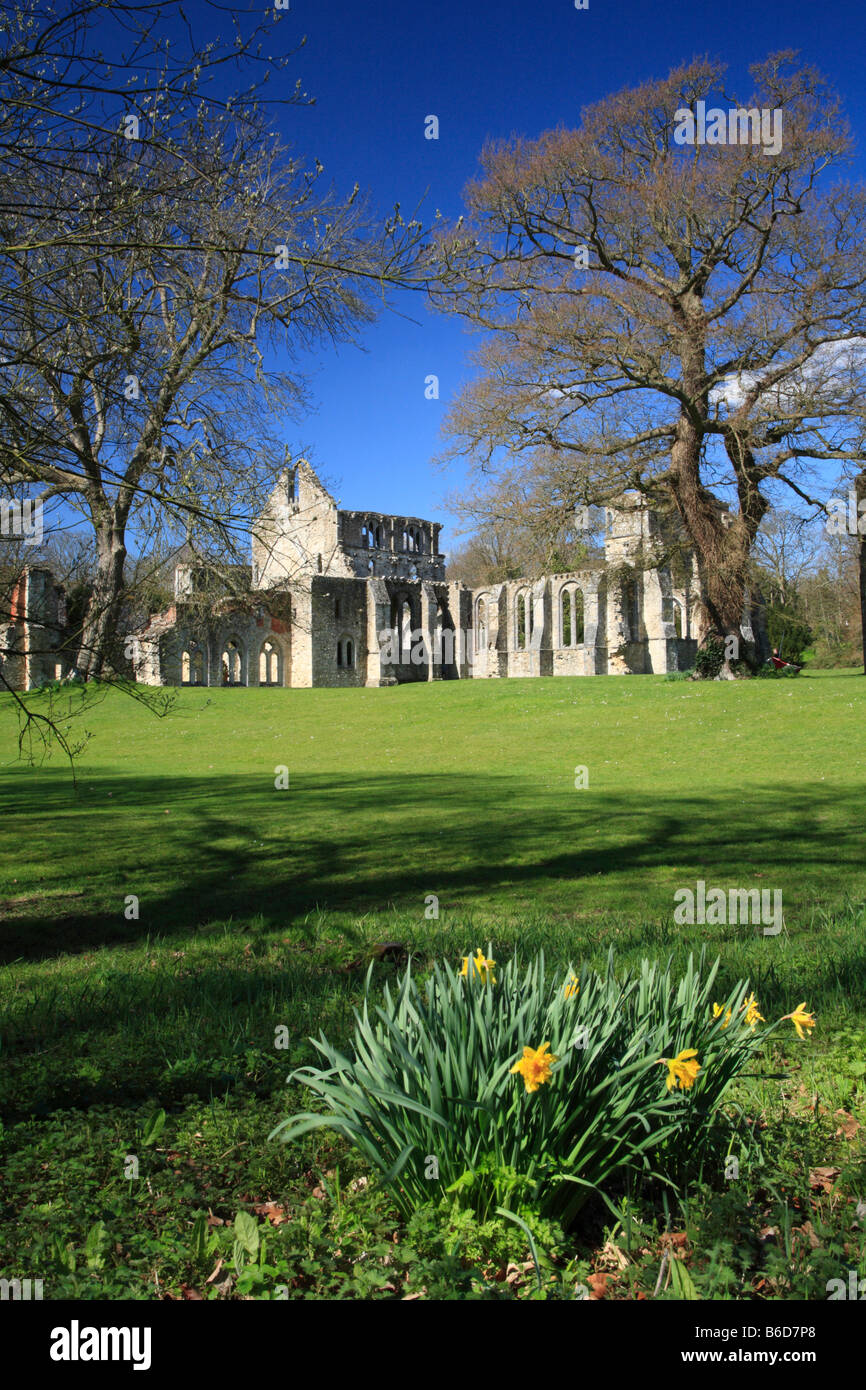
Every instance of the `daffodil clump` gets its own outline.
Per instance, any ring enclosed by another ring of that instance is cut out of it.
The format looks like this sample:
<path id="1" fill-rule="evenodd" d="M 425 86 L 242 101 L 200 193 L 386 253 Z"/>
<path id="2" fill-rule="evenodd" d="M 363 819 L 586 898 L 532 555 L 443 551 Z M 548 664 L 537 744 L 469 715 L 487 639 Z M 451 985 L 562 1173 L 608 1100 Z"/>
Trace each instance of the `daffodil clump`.
<path id="1" fill-rule="evenodd" d="M 513 959 L 498 967 L 489 946 L 461 957 L 460 967 L 440 961 L 419 985 L 410 959 L 399 987 L 372 999 L 372 966 L 349 1050 L 338 1049 L 323 1035 L 313 1042 L 326 1065 L 301 1067 L 289 1077 L 317 1095 L 324 1111 L 296 1113 L 273 1132 L 286 1141 L 320 1128 L 331 1128 L 351 1141 L 379 1174 L 404 1212 L 447 1193 L 485 1219 L 516 1184 L 541 1214 L 569 1221 L 590 1193 L 626 1171 L 673 1171 L 701 1147 L 725 1094 L 771 1032 L 746 981 L 741 981 L 721 1003 L 712 997 L 718 966 L 691 960 L 678 980 L 667 966 L 644 960 L 639 971 L 617 976 L 611 951 L 606 970 L 549 971 L 542 953 L 523 966 Z M 802 1040 L 816 1025 L 804 1002 L 786 1016 Z M 500 1174 L 507 1174 L 510 1187 L 498 1186 Z"/>

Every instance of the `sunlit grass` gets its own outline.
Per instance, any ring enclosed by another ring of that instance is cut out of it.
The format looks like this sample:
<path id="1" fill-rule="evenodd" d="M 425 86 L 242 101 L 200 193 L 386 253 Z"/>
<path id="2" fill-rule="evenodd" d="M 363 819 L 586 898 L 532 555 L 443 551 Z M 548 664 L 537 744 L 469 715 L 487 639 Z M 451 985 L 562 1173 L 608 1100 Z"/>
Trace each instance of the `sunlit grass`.
<path id="1" fill-rule="evenodd" d="M 550 961 L 602 965 L 611 944 L 621 968 L 672 954 L 676 972 L 704 944 L 722 959 L 719 991 L 747 976 L 768 1019 L 806 1000 L 819 1026 L 803 1044 L 790 1029 L 773 1043 L 772 1065 L 784 1079 L 738 1082 L 737 1103 L 759 1119 L 776 1168 L 686 1205 L 704 1296 L 742 1296 L 741 1262 L 765 1297 L 786 1297 L 791 1261 L 776 1269 L 753 1231 L 747 1258 L 740 1230 L 806 1215 L 825 1241 L 845 1238 L 863 1140 L 834 1137 L 838 1111 L 855 1115 L 862 1109 L 866 916 L 863 719 L 866 682 L 852 673 L 827 672 L 786 682 L 687 684 L 648 678 L 449 683 L 388 691 L 184 691 L 165 720 L 115 692 L 83 716 L 93 737 L 80 761 L 77 792 L 61 757 L 36 769 L 16 763 L 15 720 L 7 701 L 0 701 L 0 1039 L 1 1167 L 0 1246 L 72 1296 L 160 1296 L 161 1283 L 202 1278 L 189 1260 L 193 1217 L 210 1206 L 230 1220 L 241 1204 L 277 1197 L 290 1211 L 308 1204 L 318 1171 L 355 1172 L 341 1144 L 322 1138 L 287 1152 L 264 1137 L 300 1100 L 285 1088 L 289 1070 L 314 1058 L 308 1035 L 347 1039 L 373 946 L 390 940 L 415 953 L 419 969 L 492 941 L 498 962 L 543 948 Z M 724 887 L 782 889 L 785 929 L 765 937 L 759 924 L 674 925 L 674 891 L 700 880 Z M 121 1255 L 59 1276 L 54 1239 L 80 1250 L 100 1218 Z M 165 1144 L 147 1151 L 151 1190 L 122 1180 L 124 1155 L 141 1151 L 142 1124 L 161 1106 L 169 1111 Z M 334 1288 L 328 1251 L 341 1230 L 351 1279 L 353 1242 L 338 1202 L 333 1218 L 322 1211 L 311 1289 Z M 841 1173 L 832 1195 L 809 1193 L 808 1169 L 834 1163 Z M 793 1283 L 804 1297 L 826 1277 L 816 1255 Z M 376 1220 L 371 1205 L 354 1218 L 359 1255 Z M 628 1275 L 651 1294 L 659 1265 L 648 1259 L 646 1275 Z M 589 787 L 574 787 L 577 766 L 588 767 Z M 288 791 L 273 785 L 282 765 L 290 770 Z M 373 979 L 393 978 L 397 965 L 384 963 Z M 280 1027 L 289 1028 L 288 1048 L 273 1046 Z"/>

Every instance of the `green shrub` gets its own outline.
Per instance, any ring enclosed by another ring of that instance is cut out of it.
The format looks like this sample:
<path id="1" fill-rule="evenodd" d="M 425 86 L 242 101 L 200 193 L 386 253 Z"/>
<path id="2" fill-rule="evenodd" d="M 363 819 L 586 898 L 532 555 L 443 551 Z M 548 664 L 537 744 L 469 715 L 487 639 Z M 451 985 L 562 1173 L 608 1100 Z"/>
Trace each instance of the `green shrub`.
<path id="1" fill-rule="evenodd" d="M 863 664 L 863 650 L 858 631 L 855 636 L 843 642 L 830 641 L 827 637 L 821 637 L 816 640 L 810 663 L 815 669 L 841 669 L 859 666 Z"/>
<path id="2" fill-rule="evenodd" d="M 720 672 L 724 663 L 724 645 L 718 638 L 710 636 L 698 649 L 695 655 L 695 674 L 704 679 L 714 679 Z"/>
<path id="3" fill-rule="evenodd" d="M 329 1065 L 301 1067 L 291 1075 L 323 1100 L 327 1113 L 303 1112 L 284 1121 L 273 1133 L 287 1142 L 319 1128 L 331 1128 L 348 1138 L 369 1161 L 404 1212 L 452 1194 L 482 1221 L 503 1205 L 514 1211 L 526 1206 L 568 1224 L 591 1192 L 603 1187 L 615 1175 L 652 1171 L 655 1150 L 671 1172 L 702 1142 L 723 1095 L 761 1042 L 742 1012 L 748 982 L 739 982 L 714 1018 L 712 993 L 718 962 L 707 971 L 703 956 L 675 983 L 670 969 L 644 960 L 638 972 L 617 978 L 611 951 L 606 970 L 548 974 L 542 953 L 522 969 L 514 958 L 495 972 L 460 974 L 449 963 L 436 964 L 424 984 L 413 978 L 411 960 L 394 996 L 386 984 L 382 1006 L 371 1000 L 369 973 L 362 1012 L 356 1012 L 352 1056 L 344 1055 L 323 1036 L 313 1043 Z M 698 1050 L 698 1079 L 685 1089 L 669 1089 L 659 1059 L 676 1058 L 687 1049 Z M 526 1048 L 539 1055 L 545 1044 L 556 1061 L 534 1089 L 517 1069 Z"/>
<path id="4" fill-rule="evenodd" d="M 799 668 L 794 666 L 781 668 L 777 668 L 772 665 L 766 665 L 759 668 L 756 673 L 759 678 L 766 679 L 796 678 L 799 674 Z"/>
<path id="5" fill-rule="evenodd" d="M 813 634 L 808 624 L 802 619 L 787 609 L 772 605 L 767 608 L 767 628 L 769 640 L 772 647 L 779 650 L 786 660 L 797 663 L 801 662 L 803 651 L 813 640 Z"/>

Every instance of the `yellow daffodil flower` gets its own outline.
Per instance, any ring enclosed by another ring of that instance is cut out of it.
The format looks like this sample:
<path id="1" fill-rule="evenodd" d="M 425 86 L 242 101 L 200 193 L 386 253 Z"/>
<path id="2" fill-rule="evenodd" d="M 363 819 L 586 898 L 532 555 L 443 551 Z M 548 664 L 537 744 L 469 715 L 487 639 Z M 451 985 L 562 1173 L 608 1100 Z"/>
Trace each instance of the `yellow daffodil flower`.
<path id="1" fill-rule="evenodd" d="M 543 1042 L 537 1051 L 526 1045 L 523 1050 L 523 1058 L 510 1069 L 511 1074 L 517 1073 L 522 1074 L 527 1092 L 535 1092 L 540 1085 L 550 1081 L 552 1065 L 559 1059 L 555 1056 L 546 1052 L 549 1047 L 549 1042 Z"/>
<path id="2" fill-rule="evenodd" d="M 731 1019 L 732 1013 L 731 1009 L 729 1008 L 726 1013 L 723 1021 L 721 1025 L 722 1029 L 726 1029 Z M 713 1016 L 717 1019 L 722 1015 L 723 1009 L 721 1005 L 714 1003 L 713 1006 Z"/>
<path id="3" fill-rule="evenodd" d="M 491 974 L 496 961 L 485 957 L 482 951 L 478 948 L 475 957 L 463 957 L 460 975 L 470 977 L 469 967 L 471 962 L 472 969 L 471 978 L 480 978 L 483 983 L 496 984 L 495 977 Z"/>
<path id="4" fill-rule="evenodd" d="M 577 976 L 573 974 L 565 986 L 565 998 L 568 999 L 576 997 L 579 991 L 579 984 Z"/>
<path id="5" fill-rule="evenodd" d="M 697 1061 L 697 1052 L 694 1048 L 681 1051 L 674 1059 L 660 1058 L 657 1064 L 663 1064 L 668 1066 L 667 1089 L 670 1090 L 676 1086 L 684 1090 L 692 1088 L 702 1064 Z"/>
<path id="6" fill-rule="evenodd" d="M 783 1016 L 783 1020 L 790 1019 L 794 1024 L 799 1038 L 803 1039 L 807 1034 L 804 1030 L 810 1030 L 816 1026 L 816 1021 L 814 1015 L 806 1011 L 806 1005 L 804 1000 L 791 1014 Z"/>
<path id="7" fill-rule="evenodd" d="M 753 1031 L 758 1021 L 765 1021 L 764 1017 L 759 1013 L 758 1006 L 753 993 L 743 1003 L 740 1010 L 746 1012 L 746 1023 L 750 1026 Z"/>

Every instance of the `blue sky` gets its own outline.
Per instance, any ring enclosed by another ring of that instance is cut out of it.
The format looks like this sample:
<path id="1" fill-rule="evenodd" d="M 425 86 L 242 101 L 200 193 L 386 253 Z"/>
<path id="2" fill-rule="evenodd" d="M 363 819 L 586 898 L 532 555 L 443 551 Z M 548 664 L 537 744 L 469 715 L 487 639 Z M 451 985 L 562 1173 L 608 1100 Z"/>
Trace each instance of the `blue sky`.
<path id="1" fill-rule="evenodd" d="M 402 0 L 289 0 L 290 9 L 275 12 L 273 52 L 280 55 L 293 51 L 281 95 L 289 98 L 298 79 L 315 105 L 272 107 L 272 127 L 309 166 L 318 158 L 338 194 L 348 194 L 357 182 L 383 219 L 399 201 L 404 214 L 430 225 L 437 210 L 452 220 L 462 211 L 462 189 L 476 173 L 484 142 L 517 134 L 532 138 L 553 127 L 579 125 L 581 108 L 625 87 L 664 77 L 676 65 L 704 55 L 728 64 L 728 89 L 745 94 L 750 88 L 748 65 L 781 48 L 798 49 L 840 92 L 857 139 L 866 136 L 866 96 L 862 74 L 866 22 L 862 0 L 771 0 L 763 6 L 745 0 L 677 5 L 636 0 L 589 0 L 589 9 L 577 11 L 573 0 L 435 0 L 425 5 Z M 299 362 L 309 377 L 314 410 L 299 421 L 276 422 L 293 456 L 304 453 L 325 478 L 343 508 L 426 517 L 446 522 L 441 544 L 446 553 L 457 543 L 446 497 L 462 485 L 465 467 L 438 468 L 433 460 L 447 444 L 440 428 L 448 405 L 473 370 L 467 357 L 475 341 L 459 319 L 432 314 L 423 296 L 406 294 L 361 334 L 363 346 L 322 347 Z M 244 28 L 272 13 L 268 1 L 184 0 L 194 39 L 232 38 L 235 13 L 244 14 Z M 431 374 L 439 378 L 439 400 L 426 399 L 424 385 Z M 425 118 L 438 116 L 439 139 L 425 139 Z M 180 38 L 177 17 L 161 21 L 161 33 Z M 866 177 L 866 163 L 858 156 L 851 175 Z"/>
<path id="2" fill-rule="evenodd" d="M 728 63 L 731 87 L 748 90 L 747 65 L 782 47 L 798 48 L 841 91 L 856 134 L 866 130 L 866 101 L 862 74 L 866 20 L 861 0 L 799 0 L 678 5 L 634 0 L 589 0 L 589 9 L 577 11 L 572 0 L 443 0 L 424 5 L 403 0 L 293 0 L 278 22 L 308 41 L 291 65 L 316 106 L 285 111 L 276 118 L 282 136 L 302 154 L 320 158 L 337 189 L 350 190 L 357 179 L 383 213 L 397 200 L 408 216 L 422 199 L 426 213 L 460 214 L 462 186 L 477 172 L 477 158 L 486 139 L 518 133 L 532 137 L 556 125 L 578 124 L 581 107 L 623 87 L 663 76 L 677 63 L 704 54 Z M 422 299 L 406 296 L 398 303 L 403 317 L 388 313 L 364 335 L 364 349 L 322 350 L 311 359 L 316 412 L 288 430 L 287 443 L 305 449 L 334 482 L 343 507 L 447 518 L 443 498 L 462 478 L 459 468 L 444 473 L 431 462 L 444 445 L 439 427 L 449 400 L 468 374 L 471 340 L 459 321 L 431 315 Z M 425 400 L 424 379 L 434 372 L 440 379 L 440 400 Z M 424 139 L 424 118 L 433 113 L 440 119 L 439 140 Z"/>

